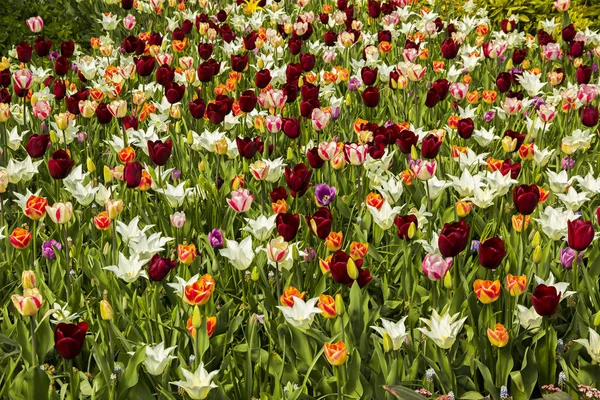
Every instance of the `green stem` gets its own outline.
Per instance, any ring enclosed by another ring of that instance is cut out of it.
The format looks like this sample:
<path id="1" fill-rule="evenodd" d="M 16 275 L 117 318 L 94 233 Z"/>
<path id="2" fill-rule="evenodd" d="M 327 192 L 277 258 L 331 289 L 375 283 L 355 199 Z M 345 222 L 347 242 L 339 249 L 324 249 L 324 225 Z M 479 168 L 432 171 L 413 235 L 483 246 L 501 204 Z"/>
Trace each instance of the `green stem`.
<path id="1" fill-rule="evenodd" d="M 35 334 L 35 330 L 36 322 L 35 315 L 31 316 L 30 331 L 31 335 L 32 347 L 32 366 L 37 366 L 37 350 Z"/>
<path id="2" fill-rule="evenodd" d="M 573 287 L 576 292 L 578 291 L 579 275 L 578 261 L 579 253 L 580 252 L 576 251 L 575 254 L 572 265 L 573 277 Z"/>

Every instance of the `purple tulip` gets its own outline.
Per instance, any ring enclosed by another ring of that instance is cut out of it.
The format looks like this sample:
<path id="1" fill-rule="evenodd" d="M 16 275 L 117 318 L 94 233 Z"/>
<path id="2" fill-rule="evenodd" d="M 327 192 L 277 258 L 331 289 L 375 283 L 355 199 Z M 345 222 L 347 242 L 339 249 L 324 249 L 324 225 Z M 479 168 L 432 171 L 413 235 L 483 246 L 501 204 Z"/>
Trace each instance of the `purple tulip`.
<path id="1" fill-rule="evenodd" d="M 208 235 L 208 239 L 210 243 L 213 248 L 221 248 L 223 245 L 223 238 L 222 233 L 220 229 L 213 229 Z"/>
<path id="2" fill-rule="evenodd" d="M 325 184 L 317 184 L 315 190 L 315 199 L 318 206 L 323 207 L 329 205 L 335 198 L 337 192 L 335 186 L 329 186 Z"/>
<path id="3" fill-rule="evenodd" d="M 348 89 L 351 91 L 355 91 L 359 89 L 361 85 L 360 81 L 355 77 L 354 77 L 350 79 L 348 85 Z"/>
<path id="4" fill-rule="evenodd" d="M 316 251 L 311 247 L 309 248 L 305 248 L 306 255 L 304 256 L 304 260 L 305 262 L 309 263 L 316 259 L 317 258 Z"/>
<path id="5" fill-rule="evenodd" d="M 560 261 L 563 266 L 567 269 L 571 269 L 572 267 L 576 252 L 576 251 L 569 247 L 567 247 L 560 250 Z M 578 256 L 578 264 L 581 263 L 582 258 L 583 254 L 580 252 Z"/>
<path id="6" fill-rule="evenodd" d="M 572 169 L 575 166 L 576 160 L 570 157 L 566 156 L 561 160 L 562 167 L 564 170 L 568 170 Z"/>
<path id="7" fill-rule="evenodd" d="M 495 116 L 495 112 L 493 111 L 487 111 L 484 115 L 484 121 L 488 123 L 492 122 Z"/>
<path id="8" fill-rule="evenodd" d="M 55 249 L 59 251 L 62 250 L 62 246 L 60 243 L 53 239 L 50 240 L 43 243 L 41 249 L 43 256 L 47 259 L 52 260 L 56 259 Z"/>

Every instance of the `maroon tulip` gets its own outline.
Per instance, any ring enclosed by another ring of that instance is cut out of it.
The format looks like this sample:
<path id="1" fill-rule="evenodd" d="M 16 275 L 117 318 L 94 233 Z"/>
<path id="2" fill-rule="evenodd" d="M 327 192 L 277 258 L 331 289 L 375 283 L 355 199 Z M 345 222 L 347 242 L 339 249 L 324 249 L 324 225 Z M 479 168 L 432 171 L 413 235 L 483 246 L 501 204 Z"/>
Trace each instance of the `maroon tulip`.
<path id="1" fill-rule="evenodd" d="M 335 45 L 337 41 L 338 35 L 337 33 L 331 30 L 324 34 L 324 42 L 326 46 L 330 47 Z"/>
<path id="2" fill-rule="evenodd" d="M 271 81 L 272 78 L 269 70 L 264 69 L 257 72 L 256 71 L 255 80 L 255 84 L 259 89 L 263 89 L 268 86 L 268 85 Z"/>
<path id="3" fill-rule="evenodd" d="M 470 231 L 470 228 L 464 220 L 459 222 L 449 223 L 445 224 L 440 234 L 438 241 L 438 246 L 441 254 L 445 257 L 454 257 L 461 253 L 464 249 L 466 247 Z"/>
<path id="4" fill-rule="evenodd" d="M 137 37 L 133 35 L 128 35 L 123 41 L 122 45 L 122 49 L 128 54 L 135 53 L 136 55 L 140 55 L 144 53 L 145 47 L 145 42 Z"/>
<path id="5" fill-rule="evenodd" d="M 75 48 L 75 45 L 73 41 L 69 41 L 67 42 L 62 42 L 60 46 L 61 55 L 64 57 L 68 58 L 72 56 L 74 52 Z"/>
<path id="6" fill-rule="evenodd" d="M 244 47 L 247 51 L 252 51 L 256 49 L 256 41 L 258 38 L 258 34 L 255 32 L 250 32 L 248 35 L 242 38 Z"/>
<path id="7" fill-rule="evenodd" d="M 154 69 L 155 65 L 155 61 L 154 57 L 150 56 L 143 56 L 135 60 L 136 70 L 138 74 L 143 77 L 146 77 L 151 75 Z"/>
<path id="8" fill-rule="evenodd" d="M 210 122 L 214 124 L 219 124 L 223 122 L 227 113 L 226 112 L 226 108 L 223 107 L 222 104 L 214 103 L 210 103 L 207 108 L 206 114 Z"/>
<path id="9" fill-rule="evenodd" d="M 163 39 L 162 35 L 156 32 L 152 32 L 147 42 L 151 46 L 160 46 L 162 45 Z"/>
<path id="10" fill-rule="evenodd" d="M 505 245 L 502 239 L 498 237 L 493 237 L 481 242 L 479 248 L 478 253 L 480 264 L 484 267 L 488 269 L 494 270 L 499 266 L 506 255 Z"/>
<path id="11" fill-rule="evenodd" d="M 521 168 L 521 164 L 516 162 L 512 163 L 510 159 L 505 159 L 500 170 L 501 174 L 505 176 L 509 173 L 512 179 L 516 179 L 519 175 Z"/>
<path id="12" fill-rule="evenodd" d="M 365 89 L 365 90 L 361 95 L 364 103 L 366 107 L 372 108 L 376 107 L 379 103 L 380 97 L 379 91 L 377 87 L 370 86 Z"/>
<path id="13" fill-rule="evenodd" d="M 200 119 L 204 117 L 205 112 L 206 108 L 205 102 L 202 98 L 198 98 L 193 101 L 189 102 L 188 105 L 189 110 L 192 117 L 196 119 Z"/>
<path id="14" fill-rule="evenodd" d="M 285 176 L 286 183 L 290 190 L 290 194 L 294 197 L 302 197 L 306 192 L 310 186 L 310 179 L 312 175 L 312 171 L 309 171 L 305 164 L 301 163 L 296 165 L 293 169 L 286 167 L 284 172 Z"/>
<path id="15" fill-rule="evenodd" d="M 285 103 L 292 103 L 297 99 L 298 95 L 299 88 L 298 87 L 298 83 L 297 81 L 295 82 L 289 82 L 283 85 L 282 88 L 284 94 L 287 98 Z"/>
<path id="16" fill-rule="evenodd" d="M 450 85 L 448 80 L 446 79 L 437 79 L 432 85 L 432 90 L 436 92 L 439 96 L 440 100 L 444 100 L 447 98 L 449 91 L 449 87 Z"/>
<path id="17" fill-rule="evenodd" d="M 277 230 L 279 235 L 283 237 L 285 241 L 289 242 L 295 238 L 297 234 L 299 227 L 300 222 L 300 218 L 298 214 L 286 213 L 278 213 L 276 219 L 276 224 Z"/>
<path id="18" fill-rule="evenodd" d="M 542 29 L 540 29 L 537 34 L 538 42 L 540 46 L 544 46 L 548 44 L 548 43 L 555 42 L 555 41 L 551 35 L 546 32 Z"/>
<path id="19" fill-rule="evenodd" d="M 88 328 L 88 324 L 85 322 L 80 322 L 79 324 L 61 323 L 58 324 L 55 329 L 54 334 L 55 347 L 60 356 L 66 359 L 73 359 L 81 352 L 85 339 Z"/>
<path id="20" fill-rule="evenodd" d="M 378 41 L 381 42 L 385 41 L 386 42 L 391 43 L 392 39 L 392 35 L 390 31 L 388 30 L 383 30 L 378 32 Z"/>
<path id="21" fill-rule="evenodd" d="M 361 77 L 363 81 L 364 84 L 368 86 L 375 84 L 378 74 L 378 68 L 376 68 L 372 69 L 368 67 L 363 67 L 361 70 Z"/>
<path id="22" fill-rule="evenodd" d="M 134 0 L 121 0 L 121 5 L 124 10 L 128 10 L 132 9 L 134 4 Z"/>
<path id="23" fill-rule="evenodd" d="M 51 156 L 48 162 L 48 169 L 50 174 L 53 179 L 63 179 L 67 177 L 71 171 L 75 161 L 72 160 L 67 152 L 61 149 L 54 152 Z"/>
<path id="24" fill-rule="evenodd" d="M 243 57 L 242 55 L 231 55 L 231 67 L 233 71 L 238 72 L 243 72 L 246 68 L 248 64 L 248 55 L 244 53 Z"/>
<path id="25" fill-rule="evenodd" d="M 207 60 L 211 57 L 213 51 L 213 47 L 212 44 L 208 43 L 199 43 L 198 47 L 198 51 L 199 55 L 202 59 Z"/>
<path id="26" fill-rule="evenodd" d="M 10 86 L 11 82 L 11 75 L 10 70 L 7 68 L 1 71 L 0 72 L 0 87 L 7 88 Z"/>
<path id="27" fill-rule="evenodd" d="M 175 75 L 175 70 L 170 68 L 168 64 L 162 64 L 156 71 L 156 82 L 161 85 L 166 87 L 169 83 L 173 82 Z"/>
<path id="28" fill-rule="evenodd" d="M 33 50 L 32 49 L 31 45 L 25 41 L 20 42 L 16 47 L 17 57 L 20 62 L 24 63 L 28 63 L 31 59 Z"/>
<path id="29" fill-rule="evenodd" d="M 396 142 L 400 149 L 403 154 L 410 154 L 413 145 L 415 147 L 418 142 L 418 136 L 413 132 L 409 130 L 403 130 L 400 134 L 399 138 Z"/>
<path id="30" fill-rule="evenodd" d="M 27 152 L 31 158 L 40 158 L 44 156 L 50 142 L 50 135 L 46 134 L 32 134 L 29 138 L 25 147 Z"/>
<path id="31" fill-rule="evenodd" d="M 460 46 L 457 42 L 452 39 L 445 39 L 442 43 L 441 48 L 442 56 L 446 59 L 453 59 L 457 56 Z"/>
<path id="32" fill-rule="evenodd" d="M 562 39 L 566 42 L 571 42 L 575 37 L 577 32 L 573 24 L 571 23 L 563 29 L 561 33 Z"/>
<path id="33" fill-rule="evenodd" d="M 332 279 L 338 283 L 350 286 L 355 282 L 348 274 L 348 270 L 347 266 L 350 259 L 349 255 L 343 251 L 339 250 L 332 257 L 330 264 L 330 270 L 332 277 Z M 370 271 L 362 268 L 363 260 L 353 261 L 359 271 L 359 275 L 356 281 L 361 288 L 368 284 L 372 279 Z"/>
<path id="34" fill-rule="evenodd" d="M 89 94 L 89 90 L 82 90 L 77 92 L 70 96 L 65 97 L 68 112 L 75 115 L 80 115 L 79 102 L 88 98 Z"/>
<path id="35" fill-rule="evenodd" d="M 581 120 L 583 125 L 587 127 L 594 127 L 598 122 L 599 115 L 598 110 L 598 106 L 588 105 L 580 109 Z"/>
<path id="36" fill-rule="evenodd" d="M 422 140 L 421 147 L 421 153 L 424 158 L 430 159 L 434 159 L 438 154 L 440 150 L 442 142 L 438 136 L 434 134 L 429 134 Z"/>
<path id="37" fill-rule="evenodd" d="M 111 122 L 113 117 L 107 106 L 108 105 L 104 103 L 100 103 L 97 107 L 95 111 L 96 116 L 100 124 L 107 124 Z"/>
<path id="38" fill-rule="evenodd" d="M 69 60 L 64 56 L 59 56 L 56 61 L 54 65 L 54 71 L 57 75 L 62 76 L 64 76 L 70 69 L 71 68 L 71 64 Z"/>
<path id="39" fill-rule="evenodd" d="M 579 85 L 584 84 L 589 84 L 593 72 L 591 67 L 585 65 L 581 65 L 576 71 L 576 78 L 577 82 Z"/>
<path id="40" fill-rule="evenodd" d="M 126 116 L 122 118 L 122 122 L 125 129 L 126 130 L 132 129 L 137 131 L 138 129 L 138 118 L 135 116 Z"/>
<path id="41" fill-rule="evenodd" d="M 315 100 L 318 100 L 320 87 L 309 83 L 303 85 L 300 90 L 301 94 L 301 97 L 303 101 Z"/>
<path id="42" fill-rule="evenodd" d="M 300 55 L 300 63 L 302 67 L 303 71 L 307 72 L 312 70 L 314 67 L 316 60 L 315 56 L 312 54 L 308 53 L 304 53 Z"/>
<path id="43" fill-rule="evenodd" d="M 239 107 L 242 112 L 248 113 L 254 110 L 256 106 L 258 98 L 257 97 L 253 90 L 246 90 L 241 93 L 239 100 Z"/>
<path id="44" fill-rule="evenodd" d="M 585 44 L 583 41 L 574 41 L 570 44 L 569 49 L 569 55 L 574 58 L 581 57 L 583 53 Z"/>
<path id="45" fill-rule="evenodd" d="M 173 260 L 159 256 L 160 255 L 156 254 L 150 259 L 149 265 L 148 274 L 151 280 L 158 282 L 163 280 L 168 274 L 171 270 L 175 268 L 177 264 L 177 260 Z"/>
<path id="46" fill-rule="evenodd" d="M 409 214 L 405 216 L 398 215 L 395 219 L 394 222 L 397 228 L 397 233 L 400 238 L 406 240 L 410 240 L 409 231 L 411 224 L 415 224 L 414 225 L 415 230 L 418 226 L 418 222 L 417 217 L 413 214 Z"/>
<path id="47" fill-rule="evenodd" d="M 381 13 L 381 6 L 379 2 L 377 1 L 369 1 L 368 8 L 368 13 L 370 17 L 375 19 L 379 18 L 379 17 Z"/>
<path id="48" fill-rule="evenodd" d="M 515 30 L 516 26 L 515 22 L 511 21 L 510 21 L 507 19 L 503 19 L 500 23 L 501 30 L 505 33 L 509 33 Z"/>
<path id="49" fill-rule="evenodd" d="M 525 48 L 523 49 L 516 49 L 513 51 L 512 58 L 513 65 L 519 65 L 525 60 L 527 53 L 527 49 Z"/>
<path id="50" fill-rule="evenodd" d="M 239 153 L 243 158 L 250 159 L 255 155 L 258 150 L 260 146 L 260 142 L 255 139 L 249 138 L 236 137 L 236 143 Z"/>
<path id="51" fill-rule="evenodd" d="M 54 80 L 53 87 L 53 95 L 55 96 L 55 100 L 61 101 L 65 96 L 66 94 L 66 86 L 64 81 L 60 80 Z"/>
<path id="52" fill-rule="evenodd" d="M 512 83 L 512 76 L 511 74 L 507 72 L 503 72 L 498 75 L 496 79 L 496 85 L 499 91 L 499 92 L 504 93 L 511 89 L 510 88 Z"/>
<path id="53" fill-rule="evenodd" d="M 540 196 L 539 190 L 537 186 L 533 184 L 529 185 L 524 184 L 518 186 L 513 189 L 513 201 L 516 208 L 518 212 L 524 215 L 530 215 L 535 209 L 539 202 Z"/>
<path id="54" fill-rule="evenodd" d="M 543 316 L 551 316 L 555 314 L 557 310 L 560 301 L 561 293 L 553 286 L 547 286 L 544 284 L 539 284 L 534 290 L 531 299 L 533 306 L 538 315 Z"/>
<path id="55" fill-rule="evenodd" d="M 474 124 L 472 119 L 470 118 L 463 118 L 458 121 L 457 131 L 458 131 L 459 136 L 460 136 L 464 139 L 468 139 L 472 136 L 474 129 Z"/>
<path id="56" fill-rule="evenodd" d="M 276 188 L 272 190 L 269 195 L 272 202 L 275 203 L 280 200 L 285 200 L 287 201 L 288 196 L 287 192 L 285 188 L 281 186 L 279 186 Z"/>
<path id="57" fill-rule="evenodd" d="M 137 188 L 140 184 L 142 176 L 142 165 L 138 160 L 133 162 L 128 162 L 125 166 L 123 173 L 123 177 L 126 183 L 128 188 Z"/>
<path id="58" fill-rule="evenodd" d="M 432 108 L 436 106 L 441 100 L 440 96 L 439 95 L 435 90 L 431 89 L 429 89 L 426 95 L 425 104 L 428 108 Z"/>
<path id="59" fill-rule="evenodd" d="M 215 74 L 215 72 L 213 64 L 209 61 L 205 61 L 198 66 L 197 70 L 197 74 L 199 81 L 205 83 L 210 82 Z"/>
<path id="60" fill-rule="evenodd" d="M 319 209 L 311 216 L 305 216 L 306 221 L 308 226 L 312 233 L 318 237 L 322 240 L 326 239 L 330 232 L 333 221 L 333 217 L 330 210 L 325 207 Z"/>
<path id="61" fill-rule="evenodd" d="M 283 118 L 282 123 L 282 128 L 285 135 L 291 139 L 295 139 L 301 136 L 301 127 L 300 120 L 294 116 L 289 118 Z"/>
<path id="62" fill-rule="evenodd" d="M 160 140 L 152 141 L 148 141 L 147 144 L 150 158 L 154 164 L 161 166 L 165 165 L 170 157 L 172 149 L 172 140 L 168 138 L 164 143 Z"/>
<path id="63" fill-rule="evenodd" d="M 34 44 L 34 49 L 36 53 L 39 57 L 44 57 L 49 55 L 50 50 L 53 43 L 52 41 L 46 40 L 41 36 L 38 36 L 35 41 Z"/>
<path id="64" fill-rule="evenodd" d="M 506 131 L 504 136 L 506 137 L 510 137 L 512 139 L 516 139 L 516 143 L 515 150 L 519 149 L 524 142 L 526 135 L 509 129 L 509 130 Z"/>
<path id="65" fill-rule="evenodd" d="M 586 221 L 578 219 L 572 221 L 568 221 L 568 246 L 577 251 L 584 251 L 590 245 L 594 238 L 594 229 L 591 221 Z"/>
<path id="66" fill-rule="evenodd" d="M 325 161 L 320 157 L 318 151 L 318 147 L 314 147 L 308 150 L 306 154 L 309 165 L 314 169 L 318 169 L 322 167 L 323 166 Z"/>
<path id="67" fill-rule="evenodd" d="M 165 95 L 167 99 L 170 104 L 174 104 L 180 102 L 185 92 L 185 85 L 180 85 L 174 82 L 169 82 L 165 87 Z"/>

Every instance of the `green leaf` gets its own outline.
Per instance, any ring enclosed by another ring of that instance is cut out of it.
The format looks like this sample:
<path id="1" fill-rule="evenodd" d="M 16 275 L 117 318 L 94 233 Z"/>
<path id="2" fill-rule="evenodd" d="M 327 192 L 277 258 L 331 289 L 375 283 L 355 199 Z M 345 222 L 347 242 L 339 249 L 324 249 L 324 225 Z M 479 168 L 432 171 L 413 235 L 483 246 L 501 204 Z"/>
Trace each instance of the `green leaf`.
<path id="1" fill-rule="evenodd" d="M 395 397 L 399 399 L 408 400 L 423 400 L 427 398 L 406 387 L 393 385 L 394 386 L 389 386 L 385 385 L 387 386 L 383 386 L 384 389 Z"/>
<path id="2" fill-rule="evenodd" d="M 135 353 L 131 358 L 127 364 L 127 366 L 123 375 L 119 380 L 118 386 L 120 390 L 119 394 L 119 398 L 124 398 L 125 393 L 132 387 L 138 383 L 138 367 L 146 358 L 145 346 L 141 346 Z"/>

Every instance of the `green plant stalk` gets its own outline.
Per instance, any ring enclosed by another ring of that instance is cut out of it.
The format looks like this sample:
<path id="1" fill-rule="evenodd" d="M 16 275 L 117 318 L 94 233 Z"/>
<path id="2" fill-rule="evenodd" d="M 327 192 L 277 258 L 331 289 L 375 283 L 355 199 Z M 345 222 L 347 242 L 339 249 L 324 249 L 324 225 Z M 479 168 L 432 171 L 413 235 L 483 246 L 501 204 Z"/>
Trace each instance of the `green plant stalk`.
<path id="1" fill-rule="evenodd" d="M 37 356 L 36 339 L 35 335 L 36 319 L 35 315 L 34 315 L 30 317 L 30 330 L 32 345 L 32 366 L 37 366 Z"/>

